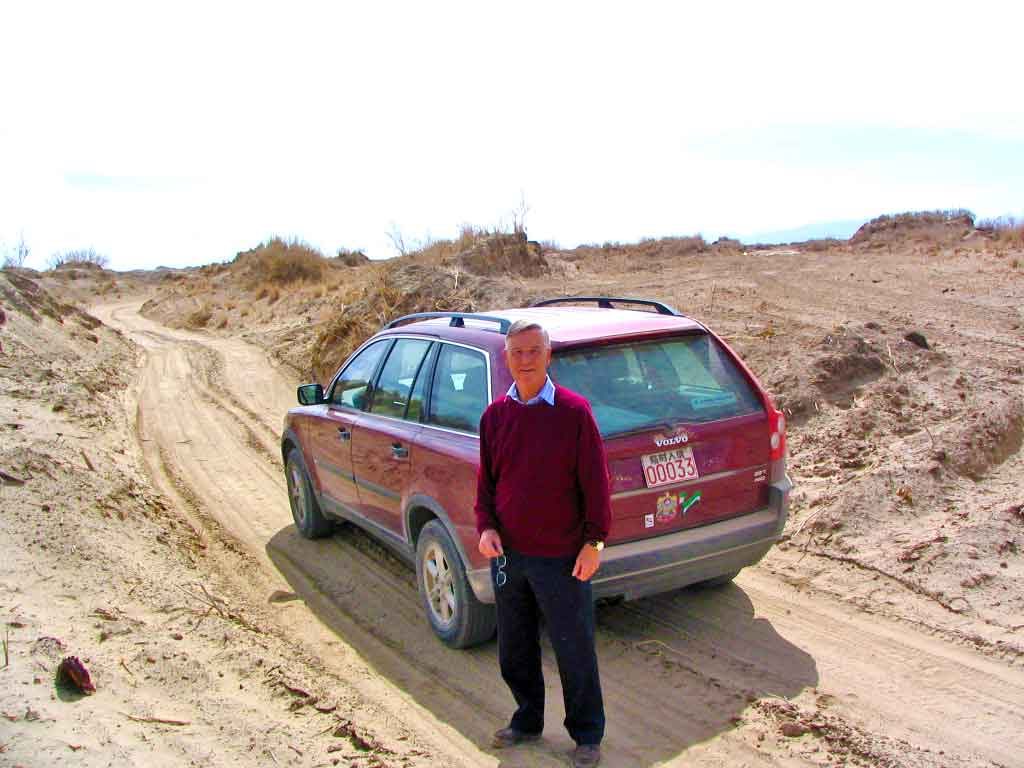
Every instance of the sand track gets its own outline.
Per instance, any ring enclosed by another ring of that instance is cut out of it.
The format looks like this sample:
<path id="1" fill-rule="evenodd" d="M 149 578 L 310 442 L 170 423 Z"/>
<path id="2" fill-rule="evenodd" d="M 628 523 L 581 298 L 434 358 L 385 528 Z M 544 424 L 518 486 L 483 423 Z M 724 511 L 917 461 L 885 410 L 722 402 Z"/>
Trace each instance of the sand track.
<path id="1" fill-rule="evenodd" d="M 718 590 L 688 590 L 638 602 L 599 608 L 599 650 L 609 723 L 604 766 L 685 765 L 813 765 L 848 754 L 863 761 L 892 765 L 1019 765 L 1024 741 L 1024 673 L 1020 665 L 991 658 L 858 608 L 785 583 L 765 567 L 745 571 L 734 585 Z M 277 445 L 281 417 L 294 402 L 294 387 L 261 350 L 242 341 L 171 330 L 140 317 L 134 303 L 98 307 L 96 316 L 127 334 L 147 351 L 125 408 L 135 415 L 138 440 L 154 482 L 180 505 L 180 513 L 212 541 L 212 553 L 259 604 L 275 589 L 294 591 L 301 599 L 281 614 L 281 624 L 302 637 L 327 666 L 362 679 L 363 689 L 385 701 L 388 711 L 425 735 L 448 764 L 519 766 L 562 766 L 570 743 L 560 724 L 563 715 L 556 672 L 548 654 L 549 707 L 545 739 L 536 747 L 501 755 L 475 749 L 508 715 L 512 702 L 498 675 L 494 643 L 466 652 L 449 651 L 433 638 L 423 618 L 412 572 L 359 532 L 347 526 L 326 541 L 301 540 L 291 523 Z M 777 737 L 777 722 L 752 703 L 779 698 L 840 723 L 872 746 L 817 743 L 813 734 L 792 740 Z"/>

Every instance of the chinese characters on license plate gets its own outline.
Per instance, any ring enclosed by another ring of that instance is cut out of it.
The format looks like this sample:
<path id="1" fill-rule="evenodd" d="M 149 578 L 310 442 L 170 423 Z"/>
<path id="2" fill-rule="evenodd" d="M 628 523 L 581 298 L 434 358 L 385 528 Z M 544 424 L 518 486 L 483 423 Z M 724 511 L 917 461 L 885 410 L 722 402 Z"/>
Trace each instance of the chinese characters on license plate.
<path id="1" fill-rule="evenodd" d="M 641 456 L 641 458 L 646 485 L 650 488 L 691 479 L 699 477 L 694 458 L 692 446 L 679 449 Z"/>

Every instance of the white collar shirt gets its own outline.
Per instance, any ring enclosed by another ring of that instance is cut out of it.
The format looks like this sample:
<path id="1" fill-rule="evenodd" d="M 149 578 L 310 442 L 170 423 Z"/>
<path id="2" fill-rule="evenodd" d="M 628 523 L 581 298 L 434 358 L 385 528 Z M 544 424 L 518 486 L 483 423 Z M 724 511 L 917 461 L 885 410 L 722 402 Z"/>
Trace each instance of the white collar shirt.
<path id="1" fill-rule="evenodd" d="M 507 392 L 507 396 L 519 403 L 529 406 L 535 405 L 544 402 L 554 407 L 555 401 L 555 388 L 549 376 L 547 376 L 544 384 L 538 394 L 529 400 L 524 402 L 519 396 L 518 390 L 514 381 Z"/>

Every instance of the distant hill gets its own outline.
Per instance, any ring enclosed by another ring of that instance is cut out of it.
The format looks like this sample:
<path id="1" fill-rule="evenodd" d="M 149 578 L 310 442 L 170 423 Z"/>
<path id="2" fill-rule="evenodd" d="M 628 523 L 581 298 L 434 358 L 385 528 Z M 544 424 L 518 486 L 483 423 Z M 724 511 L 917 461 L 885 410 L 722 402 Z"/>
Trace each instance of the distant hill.
<path id="1" fill-rule="evenodd" d="M 814 223 L 791 229 L 752 233 L 740 236 L 742 242 L 748 244 L 769 244 L 792 243 L 825 238 L 849 239 L 868 219 L 849 220 Z"/>

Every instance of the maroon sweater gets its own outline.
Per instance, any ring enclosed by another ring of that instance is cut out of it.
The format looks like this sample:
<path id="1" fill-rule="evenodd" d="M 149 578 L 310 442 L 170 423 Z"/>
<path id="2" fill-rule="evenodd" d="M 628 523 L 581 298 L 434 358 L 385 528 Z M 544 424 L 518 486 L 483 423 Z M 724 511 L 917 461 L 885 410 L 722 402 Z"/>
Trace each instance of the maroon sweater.
<path id="1" fill-rule="evenodd" d="M 498 531 L 504 547 L 525 555 L 553 557 L 575 556 L 587 540 L 605 540 L 610 526 L 609 480 L 603 442 L 586 399 L 571 391 L 556 385 L 554 407 L 544 402 L 526 406 L 507 396 L 489 405 L 480 421 L 480 461 L 477 498 L 475 508 L 478 534 L 489 528 Z"/>

